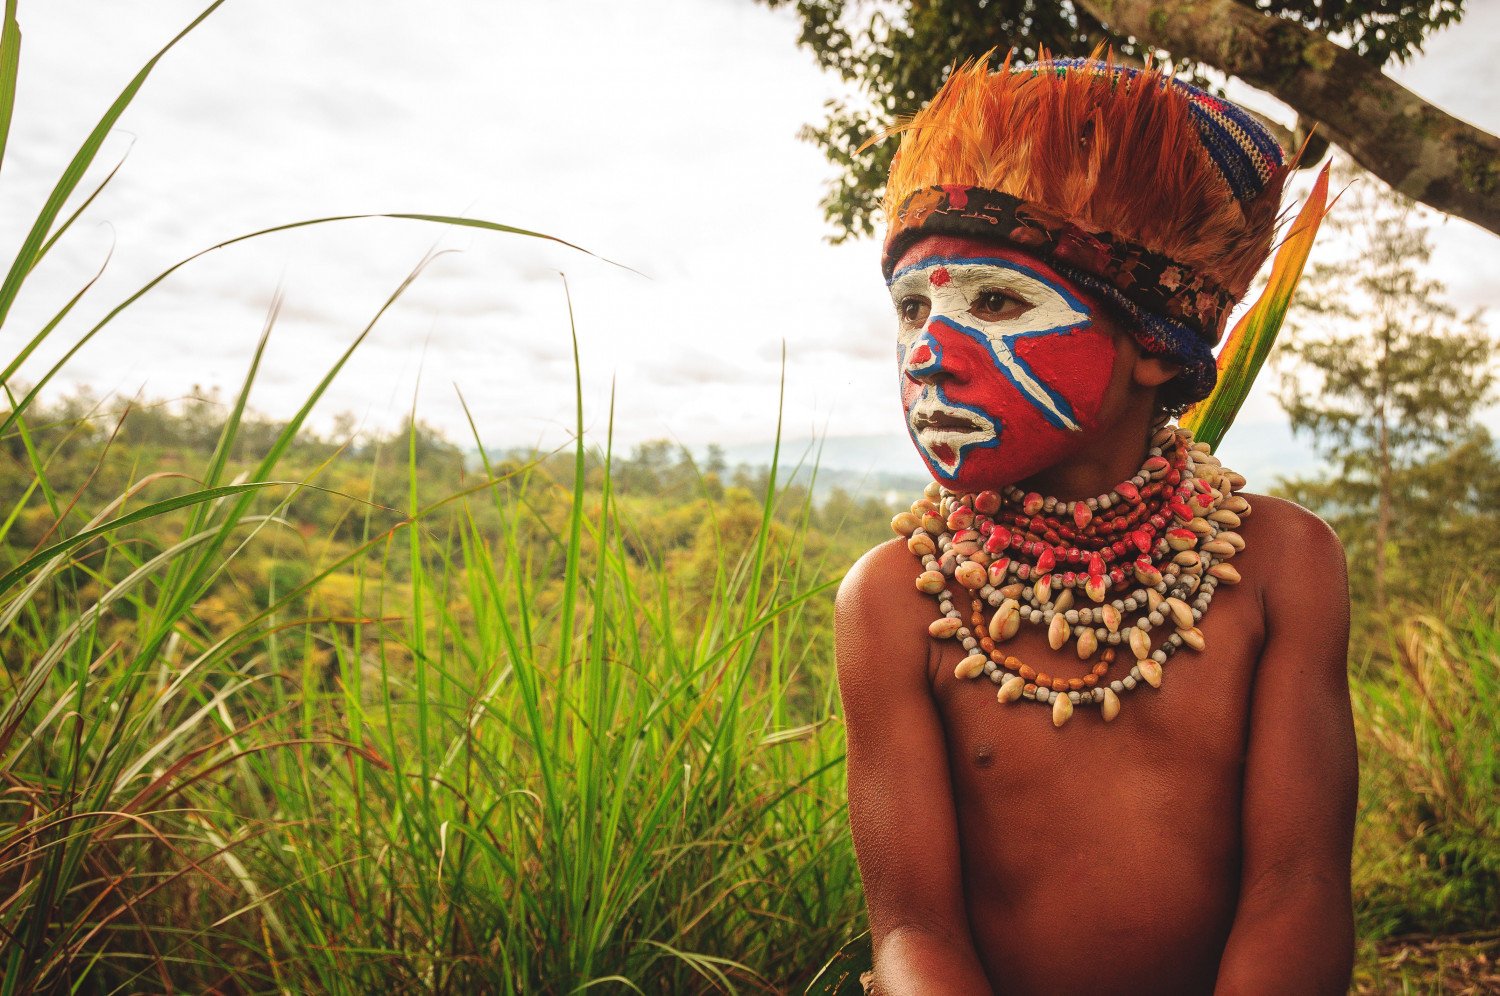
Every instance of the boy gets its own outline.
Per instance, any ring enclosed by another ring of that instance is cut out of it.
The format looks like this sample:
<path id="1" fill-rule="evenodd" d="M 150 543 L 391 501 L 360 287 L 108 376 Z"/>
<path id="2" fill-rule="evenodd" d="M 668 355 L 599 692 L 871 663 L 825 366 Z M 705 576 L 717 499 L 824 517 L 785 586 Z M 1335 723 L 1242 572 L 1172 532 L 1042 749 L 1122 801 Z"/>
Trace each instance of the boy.
<path id="1" fill-rule="evenodd" d="M 1242 480 L 1165 420 L 1213 388 L 1213 343 L 1271 247 L 1286 163 L 1274 140 L 1242 110 L 1162 75 L 1090 59 L 958 69 L 932 103 L 905 127 L 888 188 L 884 265 L 897 315 L 901 394 L 909 431 L 935 482 L 893 525 L 900 536 L 866 553 L 844 580 L 837 602 L 837 660 L 847 725 L 850 820 L 870 912 L 877 993 L 1344 993 L 1353 951 L 1349 868 L 1357 769 L 1345 670 L 1349 604 L 1342 547 L 1321 520 L 1289 502 L 1234 494 Z"/>

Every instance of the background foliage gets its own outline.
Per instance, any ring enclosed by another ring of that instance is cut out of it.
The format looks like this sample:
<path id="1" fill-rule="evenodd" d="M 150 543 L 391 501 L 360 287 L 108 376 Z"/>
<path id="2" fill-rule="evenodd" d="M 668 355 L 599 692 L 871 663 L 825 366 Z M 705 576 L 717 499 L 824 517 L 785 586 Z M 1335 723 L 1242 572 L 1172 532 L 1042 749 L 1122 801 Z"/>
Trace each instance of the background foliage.
<path id="1" fill-rule="evenodd" d="M 1424 218 L 1414 204 L 1355 171 L 1346 169 L 1340 179 L 1344 193 L 1331 220 L 1332 233 L 1301 285 L 1279 353 L 1280 397 L 1294 432 L 1308 439 L 1329 469 L 1321 476 L 1286 482 L 1282 490 L 1333 523 L 1346 543 L 1359 610 L 1387 617 L 1393 599 L 1427 605 L 1452 575 L 1467 566 L 1482 576 L 1496 575 L 1500 561 L 1489 538 L 1500 522 L 1500 455 L 1480 417 L 1494 396 L 1496 346 L 1478 314 L 1459 315 L 1430 267 L 1431 246 Z M 1356 634 L 1370 633 L 1375 618 L 1361 616 Z M 1368 648 L 1361 635 L 1355 642 L 1356 655 Z"/>

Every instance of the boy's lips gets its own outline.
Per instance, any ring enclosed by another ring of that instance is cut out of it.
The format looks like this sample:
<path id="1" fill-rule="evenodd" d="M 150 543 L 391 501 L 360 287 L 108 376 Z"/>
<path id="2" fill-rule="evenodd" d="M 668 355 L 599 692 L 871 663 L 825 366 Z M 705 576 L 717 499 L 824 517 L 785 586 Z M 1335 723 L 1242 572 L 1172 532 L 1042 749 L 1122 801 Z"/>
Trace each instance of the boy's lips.
<path id="1" fill-rule="evenodd" d="M 913 419 L 913 427 L 918 431 L 930 429 L 964 432 L 976 431 L 985 428 L 978 420 L 966 414 L 961 416 L 940 410 L 920 413 Z"/>
<path id="2" fill-rule="evenodd" d="M 997 431 L 993 422 L 979 413 L 947 404 L 929 397 L 912 408 L 909 415 L 909 426 L 919 446 L 946 473 L 956 472 L 963 450 L 973 444 L 985 444 L 997 438 Z"/>
<path id="3" fill-rule="evenodd" d="M 911 412 L 910 425 L 914 432 L 933 431 L 966 435 L 971 434 L 993 434 L 993 423 L 969 411 L 933 402 L 928 402 L 914 407 Z"/>

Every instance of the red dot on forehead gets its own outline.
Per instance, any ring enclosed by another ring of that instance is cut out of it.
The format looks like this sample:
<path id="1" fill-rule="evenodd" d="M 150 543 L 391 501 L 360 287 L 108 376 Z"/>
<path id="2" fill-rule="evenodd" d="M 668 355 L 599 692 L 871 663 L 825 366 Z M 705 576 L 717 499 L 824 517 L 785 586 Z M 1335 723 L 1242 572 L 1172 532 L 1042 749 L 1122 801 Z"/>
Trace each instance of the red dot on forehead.
<path id="1" fill-rule="evenodd" d="M 937 287 L 941 287 L 949 283 L 951 279 L 950 275 L 946 267 L 938 267 L 930 275 L 930 284 Z"/>

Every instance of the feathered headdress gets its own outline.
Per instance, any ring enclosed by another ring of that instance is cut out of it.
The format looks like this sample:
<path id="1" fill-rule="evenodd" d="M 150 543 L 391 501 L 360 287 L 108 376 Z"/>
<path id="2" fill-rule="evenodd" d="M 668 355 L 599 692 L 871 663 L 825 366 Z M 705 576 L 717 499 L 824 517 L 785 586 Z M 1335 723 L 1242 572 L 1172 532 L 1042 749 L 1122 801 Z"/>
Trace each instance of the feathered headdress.
<path id="1" fill-rule="evenodd" d="M 1111 59 L 1044 59 L 988 72 L 984 59 L 957 67 L 928 106 L 891 132 L 902 135 L 886 189 L 885 214 L 889 224 L 882 261 L 887 278 L 906 247 L 927 234 L 961 234 L 1014 244 L 1048 260 L 1055 269 L 1124 310 L 1144 350 L 1182 363 L 1184 372 L 1167 386 L 1163 401 L 1174 408 L 1204 398 L 1216 383 L 1213 353 L 1231 306 L 1243 296 L 1271 249 L 1288 165 L 1283 151 L 1265 127 L 1240 108 L 1153 68 L 1140 70 L 1116 65 Z"/>

